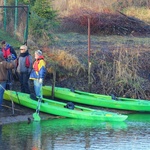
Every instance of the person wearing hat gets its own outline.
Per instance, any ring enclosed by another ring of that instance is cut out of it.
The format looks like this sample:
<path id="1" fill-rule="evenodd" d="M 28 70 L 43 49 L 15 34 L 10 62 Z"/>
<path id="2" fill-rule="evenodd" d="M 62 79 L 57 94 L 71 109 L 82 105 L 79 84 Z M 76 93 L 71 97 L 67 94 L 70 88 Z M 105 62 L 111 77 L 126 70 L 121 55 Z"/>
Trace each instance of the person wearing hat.
<path id="1" fill-rule="evenodd" d="M 20 52 L 17 63 L 17 74 L 18 72 L 19 79 L 21 86 L 21 92 L 30 94 L 30 90 L 29 85 L 28 83 L 30 74 L 32 69 L 33 62 L 32 57 L 29 53 L 28 51 L 28 47 L 25 45 L 21 45 L 20 48 Z"/>
<path id="2" fill-rule="evenodd" d="M 1 50 L 0 53 L 0 112 L 3 111 L 2 106 L 3 100 L 4 90 L 6 89 L 6 85 L 8 70 L 10 69 L 14 69 L 16 66 L 16 60 L 15 60 L 11 62 L 7 62 L 3 56 L 3 52 Z"/>
<path id="3" fill-rule="evenodd" d="M 35 62 L 33 63 L 33 67 L 32 71 L 30 75 L 30 79 L 33 80 L 34 84 L 34 88 L 35 92 L 37 98 L 42 98 L 42 87 L 44 78 L 46 74 L 46 62 L 44 61 L 44 57 L 42 52 L 41 50 L 37 50 L 36 52 L 35 50 Z"/>

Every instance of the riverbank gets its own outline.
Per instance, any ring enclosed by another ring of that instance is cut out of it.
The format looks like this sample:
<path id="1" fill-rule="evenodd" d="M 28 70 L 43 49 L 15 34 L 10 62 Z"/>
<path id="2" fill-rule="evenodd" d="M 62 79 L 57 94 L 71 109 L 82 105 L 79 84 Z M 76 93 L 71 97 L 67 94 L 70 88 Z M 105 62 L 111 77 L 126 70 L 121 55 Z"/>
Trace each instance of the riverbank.
<path id="1" fill-rule="evenodd" d="M 92 74 L 92 79 L 91 92 L 93 93 L 108 94 L 106 95 L 114 94 L 121 97 L 127 97 L 145 99 L 150 100 L 150 86 L 148 78 L 149 74 L 149 59 L 150 55 L 149 50 L 149 38 L 145 37 L 141 38 L 114 36 L 104 36 L 100 37 L 96 36 L 91 36 L 91 57 L 90 57 L 92 64 L 91 72 Z M 79 70 L 74 70 L 74 74 L 69 70 L 63 69 L 57 70 L 56 83 L 55 85 L 57 86 L 77 89 L 83 91 L 89 91 L 88 82 L 88 74 L 87 57 L 88 51 L 87 40 L 87 36 L 78 34 L 71 33 L 69 34 L 58 34 L 57 36 L 59 40 L 58 44 L 51 46 L 49 51 L 53 54 L 53 50 L 55 52 L 59 50 L 69 53 L 72 57 L 72 58 L 76 56 L 84 67 L 83 69 Z M 11 102 L 6 103 L 5 100 L 3 104 L 10 108 L 4 107 L 4 112 L 0 112 L 0 124 L 7 123 L 17 122 L 22 121 L 28 121 L 29 117 L 32 121 L 32 114 L 36 111 L 34 110 L 28 109 L 21 106 L 15 105 L 15 114 L 12 114 Z M 44 80 L 45 85 L 52 85 L 52 74 L 47 73 L 45 82 Z M 18 81 L 15 81 L 13 85 L 12 90 L 16 91 L 20 91 L 20 85 Z M 50 115 L 45 116 L 45 114 L 40 113 L 41 119 L 48 119 Z M 66 57 L 61 59 L 64 64 Z M 120 112 L 117 110 L 109 110 L 107 111 Z M 126 114 L 128 113 L 120 111 L 121 114 Z M 31 83 L 30 87 L 33 91 L 33 86 Z M 53 56 L 53 55 L 48 56 L 47 60 Z M 33 53 L 35 51 L 29 50 Z"/>
<path id="2" fill-rule="evenodd" d="M 33 121 L 34 121 L 33 116 L 33 115 L 36 111 L 35 109 L 31 109 L 23 106 L 21 105 L 19 105 L 10 101 L 4 100 L 2 107 L 3 105 L 3 110 L 4 111 L 0 112 L 0 125 L 15 123 L 20 122 L 25 122 L 29 124 Z M 106 108 L 93 106 L 88 106 L 93 109 L 97 109 L 101 110 L 108 111 L 121 114 L 125 114 L 127 115 L 134 112 L 130 111 L 120 110 Z M 61 116 L 57 116 L 53 115 L 40 112 L 39 114 L 41 119 L 42 120 L 46 120 L 56 118 L 65 118 Z"/>
<path id="3" fill-rule="evenodd" d="M 8 124 L 12 123 L 21 122 L 27 122 L 28 124 L 33 121 L 33 119 L 32 114 L 35 113 L 35 110 L 24 107 L 17 104 L 14 104 L 14 108 L 12 107 L 12 103 L 8 101 L 4 100 L 3 105 L 3 110 L 4 111 L 0 112 L 0 125 Z M 60 116 L 56 116 L 48 114 L 47 114 L 40 112 L 40 114 L 41 120 L 45 120 L 54 118 L 58 118 Z"/>

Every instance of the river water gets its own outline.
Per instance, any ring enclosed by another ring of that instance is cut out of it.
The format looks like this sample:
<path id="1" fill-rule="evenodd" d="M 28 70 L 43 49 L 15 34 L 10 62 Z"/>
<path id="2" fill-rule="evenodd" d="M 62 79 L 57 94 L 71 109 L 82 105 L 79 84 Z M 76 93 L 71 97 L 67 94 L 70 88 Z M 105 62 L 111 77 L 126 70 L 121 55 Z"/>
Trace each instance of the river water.
<path id="1" fill-rule="evenodd" d="M 131 114 L 125 122 L 103 122 L 86 120 L 68 119 L 55 119 L 45 120 L 38 122 L 33 121 L 29 124 L 26 122 L 16 123 L 12 124 L 8 124 L 0 126 L 0 150 L 150 150 L 150 114 Z"/>

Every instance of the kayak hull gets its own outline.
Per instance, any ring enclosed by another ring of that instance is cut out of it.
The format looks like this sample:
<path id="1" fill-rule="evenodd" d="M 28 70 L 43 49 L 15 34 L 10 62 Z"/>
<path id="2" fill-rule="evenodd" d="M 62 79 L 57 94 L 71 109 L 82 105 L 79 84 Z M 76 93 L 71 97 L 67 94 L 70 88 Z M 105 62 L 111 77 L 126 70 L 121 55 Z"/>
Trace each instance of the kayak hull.
<path id="1" fill-rule="evenodd" d="M 54 90 L 54 97 L 62 99 L 68 101 L 70 101 L 83 104 L 94 106 L 98 106 L 108 108 L 123 110 L 135 111 L 144 112 L 150 112 L 150 101 L 146 100 L 133 99 L 129 98 L 122 98 L 120 97 L 115 100 L 110 96 L 106 95 L 97 94 L 85 92 L 80 91 L 76 90 L 72 91 L 71 90 L 67 88 L 55 87 Z M 43 95 L 46 96 L 51 96 L 52 91 L 52 87 L 50 86 L 43 86 Z"/>
<path id="2" fill-rule="evenodd" d="M 75 105 L 73 109 L 66 108 L 66 103 L 56 101 L 44 98 L 43 97 L 40 107 L 40 112 L 48 113 L 49 114 L 56 115 L 69 118 L 80 119 L 92 120 L 107 121 L 122 121 L 126 120 L 128 116 L 127 115 L 123 115 L 111 112 L 104 111 L 78 106 Z M 31 99 L 29 94 L 21 93 L 22 92 L 9 91 L 9 90 L 4 92 L 4 99 L 7 100 L 12 101 L 20 105 L 36 110 L 38 103 L 38 101 Z"/>

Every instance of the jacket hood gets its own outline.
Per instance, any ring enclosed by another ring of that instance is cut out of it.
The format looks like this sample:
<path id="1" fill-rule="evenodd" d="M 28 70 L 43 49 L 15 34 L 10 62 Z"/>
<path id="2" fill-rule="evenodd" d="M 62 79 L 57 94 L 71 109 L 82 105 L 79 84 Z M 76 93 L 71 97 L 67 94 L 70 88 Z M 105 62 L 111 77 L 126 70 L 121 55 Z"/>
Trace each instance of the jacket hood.
<path id="1" fill-rule="evenodd" d="M 10 44 L 6 43 L 6 47 L 5 49 L 6 51 L 9 47 L 10 49 Z"/>

